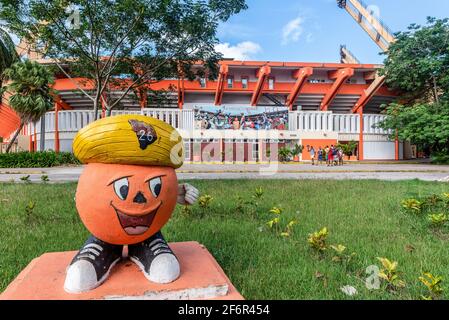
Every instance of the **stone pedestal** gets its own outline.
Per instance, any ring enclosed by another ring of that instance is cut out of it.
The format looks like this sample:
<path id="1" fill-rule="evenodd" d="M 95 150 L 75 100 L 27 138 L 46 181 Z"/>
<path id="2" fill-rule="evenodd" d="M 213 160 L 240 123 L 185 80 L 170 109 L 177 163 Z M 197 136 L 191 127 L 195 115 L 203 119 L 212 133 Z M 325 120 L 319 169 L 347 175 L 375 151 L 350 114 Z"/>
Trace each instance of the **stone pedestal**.
<path id="1" fill-rule="evenodd" d="M 25 300 L 56 300 L 115 299 L 139 299 L 154 300 L 177 299 L 243 299 L 232 284 L 216 261 L 206 248 L 197 242 L 183 242 L 179 243 L 171 243 L 170 246 L 179 260 L 181 269 L 181 276 L 171 284 L 157 284 L 149 282 L 135 264 L 127 259 L 116 265 L 112 271 L 107 281 L 97 288 L 89 292 L 78 294 L 70 294 L 65 292 L 63 288 L 65 277 L 65 270 L 77 251 L 65 252 L 47 253 L 33 260 L 6 289 L 0 296 L 0 300 L 18 299 Z"/>

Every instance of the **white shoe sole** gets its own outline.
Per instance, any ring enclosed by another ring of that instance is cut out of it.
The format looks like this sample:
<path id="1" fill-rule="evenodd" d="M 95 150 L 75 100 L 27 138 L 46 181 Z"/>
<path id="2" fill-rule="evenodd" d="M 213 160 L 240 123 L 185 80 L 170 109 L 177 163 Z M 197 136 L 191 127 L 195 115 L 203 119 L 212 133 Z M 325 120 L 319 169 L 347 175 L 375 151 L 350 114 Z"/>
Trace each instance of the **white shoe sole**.
<path id="1" fill-rule="evenodd" d="M 114 266 L 121 260 L 121 258 L 117 258 L 114 262 L 112 262 L 108 270 L 103 276 L 100 280 L 90 286 L 89 286 L 83 290 L 72 290 L 66 287 L 66 285 L 64 282 L 64 289 L 67 293 L 74 294 L 79 294 L 85 292 L 90 291 L 96 288 L 102 284 L 104 282 L 105 282 Z M 68 269 L 70 267 L 69 265 Z"/>

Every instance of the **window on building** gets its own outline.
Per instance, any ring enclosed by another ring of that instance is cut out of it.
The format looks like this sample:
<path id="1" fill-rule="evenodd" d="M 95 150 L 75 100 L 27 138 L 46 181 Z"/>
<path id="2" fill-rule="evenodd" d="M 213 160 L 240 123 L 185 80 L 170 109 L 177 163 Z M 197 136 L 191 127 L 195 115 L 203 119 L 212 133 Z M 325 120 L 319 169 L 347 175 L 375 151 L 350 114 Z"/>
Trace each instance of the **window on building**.
<path id="1" fill-rule="evenodd" d="M 259 161 L 259 144 L 256 142 L 252 144 L 252 159 L 256 161 Z"/>
<path id="2" fill-rule="evenodd" d="M 268 89 L 270 90 L 274 90 L 275 80 L 274 78 L 270 77 L 268 80 Z"/>
<path id="3" fill-rule="evenodd" d="M 205 77 L 201 77 L 199 80 L 201 88 L 206 88 L 207 82 L 206 84 L 206 79 Z"/>
<path id="4" fill-rule="evenodd" d="M 233 84 L 234 80 L 233 77 L 228 77 L 227 80 L 227 87 L 229 88 L 233 88 Z"/>
<path id="5" fill-rule="evenodd" d="M 242 84 L 242 88 L 245 89 L 249 88 L 248 87 L 248 78 L 246 77 L 242 77 L 241 80 Z"/>

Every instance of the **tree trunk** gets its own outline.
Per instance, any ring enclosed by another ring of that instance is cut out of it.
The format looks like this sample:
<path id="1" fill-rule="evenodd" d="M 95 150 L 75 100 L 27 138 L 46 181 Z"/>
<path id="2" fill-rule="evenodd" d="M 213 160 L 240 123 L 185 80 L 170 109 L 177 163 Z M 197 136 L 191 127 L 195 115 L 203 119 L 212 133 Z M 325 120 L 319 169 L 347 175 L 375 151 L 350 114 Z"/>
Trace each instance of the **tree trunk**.
<path id="1" fill-rule="evenodd" d="M 438 93 L 437 85 L 435 76 L 433 76 L 433 88 L 435 101 L 438 105 L 439 104 L 439 100 Z"/>
<path id="2" fill-rule="evenodd" d="M 13 144 L 17 138 L 20 132 L 23 128 L 25 124 L 22 120 L 18 129 L 9 143 L 6 149 L 6 153 L 10 153 L 9 152 Z"/>
<path id="3" fill-rule="evenodd" d="M 94 104 L 94 121 L 96 121 L 98 117 L 98 101 L 99 103 L 98 99 L 95 99 Z"/>

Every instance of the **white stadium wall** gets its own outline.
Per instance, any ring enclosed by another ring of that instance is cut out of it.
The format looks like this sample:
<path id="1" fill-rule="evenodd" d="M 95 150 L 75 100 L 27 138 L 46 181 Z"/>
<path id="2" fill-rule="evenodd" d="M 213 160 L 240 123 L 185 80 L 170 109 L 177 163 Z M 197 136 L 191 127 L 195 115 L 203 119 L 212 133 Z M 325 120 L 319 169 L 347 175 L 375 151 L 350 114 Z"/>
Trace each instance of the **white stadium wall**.
<path id="1" fill-rule="evenodd" d="M 395 142 L 386 141 L 365 141 L 363 145 L 364 145 L 363 151 L 364 155 L 364 160 L 395 160 Z M 403 160 L 403 152 L 401 152 L 402 148 L 402 142 L 399 145 L 399 158 Z"/>

